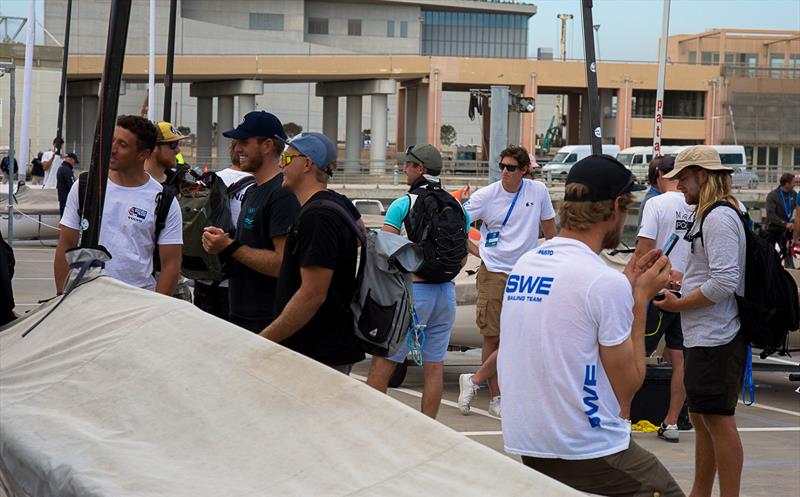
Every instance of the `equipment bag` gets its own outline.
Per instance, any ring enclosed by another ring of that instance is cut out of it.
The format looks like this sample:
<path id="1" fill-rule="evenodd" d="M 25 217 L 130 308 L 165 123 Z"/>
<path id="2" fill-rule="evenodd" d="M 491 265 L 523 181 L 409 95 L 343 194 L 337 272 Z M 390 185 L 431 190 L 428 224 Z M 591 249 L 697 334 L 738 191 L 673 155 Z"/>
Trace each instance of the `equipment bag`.
<path id="1" fill-rule="evenodd" d="M 781 264 L 779 254 L 771 244 L 748 228 L 748 219 L 729 203 L 721 200 L 711 206 L 701 222 L 698 236 L 702 239 L 703 222 L 714 208 L 726 206 L 736 211 L 744 226 L 746 245 L 745 290 L 742 296 L 736 295 L 741 330 L 749 343 L 754 347 L 762 349 L 762 359 L 776 352 L 783 356 L 787 351 L 787 333 L 800 328 L 800 304 L 797 286 L 794 280 Z"/>
<path id="2" fill-rule="evenodd" d="M 415 243 L 423 262 L 415 273 L 429 282 L 436 283 L 451 281 L 461 271 L 462 261 L 467 254 L 467 234 L 465 230 L 466 218 L 460 203 L 437 183 L 428 183 L 412 190 L 409 194 L 410 206 L 404 224 L 409 239 Z"/>
<path id="3" fill-rule="evenodd" d="M 372 355 L 387 356 L 393 355 L 405 341 L 409 330 L 413 323 L 413 285 L 410 274 L 417 270 L 422 261 L 418 254 L 414 249 L 414 244 L 405 238 L 391 233 L 379 231 L 370 231 L 365 235 L 349 213 L 337 203 L 327 200 L 315 200 L 309 206 L 316 206 L 333 210 L 345 221 L 361 243 L 360 258 L 356 278 L 356 291 L 353 296 L 350 308 L 353 314 L 354 332 L 364 351 Z"/>

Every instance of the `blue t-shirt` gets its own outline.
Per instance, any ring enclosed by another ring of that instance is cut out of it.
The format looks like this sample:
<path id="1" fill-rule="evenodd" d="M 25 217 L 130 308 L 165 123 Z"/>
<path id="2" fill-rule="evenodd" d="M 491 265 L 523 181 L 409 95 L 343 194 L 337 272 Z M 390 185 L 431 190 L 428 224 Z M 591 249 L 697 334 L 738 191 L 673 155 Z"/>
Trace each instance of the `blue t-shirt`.
<path id="1" fill-rule="evenodd" d="M 404 219 L 405 219 L 409 212 L 410 206 L 410 199 L 409 195 L 405 195 L 392 202 L 385 215 L 384 219 L 384 223 L 400 231 L 402 228 Z M 465 232 L 469 233 L 470 224 L 471 224 L 469 215 L 462 205 L 462 210 L 464 213 L 466 220 Z"/>

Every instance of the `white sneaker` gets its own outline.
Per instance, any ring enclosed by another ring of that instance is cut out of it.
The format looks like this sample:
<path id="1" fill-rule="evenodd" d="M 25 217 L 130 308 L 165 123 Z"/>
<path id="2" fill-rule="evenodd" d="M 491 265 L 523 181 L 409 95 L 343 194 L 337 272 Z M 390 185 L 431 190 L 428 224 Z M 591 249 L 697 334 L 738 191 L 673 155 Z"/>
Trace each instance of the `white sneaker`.
<path id="1" fill-rule="evenodd" d="M 468 415 L 470 411 L 470 404 L 475 397 L 479 388 L 479 386 L 472 383 L 471 379 L 473 375 L 471 374 L 461 374 L 459 377 L 459 383 L 460 391 L 458 399 L 458 405 L 459 409 L 463 415 Z"/>
<path id="2" fill-rule="evenodd" d="M 488 410 L 488 413 L 493 416 L 500 418 L 501 416 L 501 396 L 496 396 L 491 399 Z"/>

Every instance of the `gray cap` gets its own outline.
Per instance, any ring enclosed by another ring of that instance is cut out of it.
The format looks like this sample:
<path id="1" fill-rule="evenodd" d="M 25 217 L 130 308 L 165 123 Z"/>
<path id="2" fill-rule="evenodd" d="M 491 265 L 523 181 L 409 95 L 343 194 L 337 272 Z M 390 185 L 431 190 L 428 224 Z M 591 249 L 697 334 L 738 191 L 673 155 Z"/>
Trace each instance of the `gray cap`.
<path id="1" fill-rule="evenodd" d="M 409 147 L 404 154 L 399 155 L 400 162 L 411 162 L 425 166 L 427 173 L 436 176 L 441 172 L 442 166 L 442 158 L 440 153 L 433 145 L 427 144 Z"/>

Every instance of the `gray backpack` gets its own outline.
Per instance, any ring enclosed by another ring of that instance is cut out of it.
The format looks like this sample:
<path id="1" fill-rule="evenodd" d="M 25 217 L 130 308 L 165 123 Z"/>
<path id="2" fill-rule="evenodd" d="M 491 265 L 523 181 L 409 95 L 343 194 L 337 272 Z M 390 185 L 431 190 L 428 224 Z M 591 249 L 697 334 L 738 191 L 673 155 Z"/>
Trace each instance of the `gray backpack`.
<path id="1" fill-rule="evenodd" d="M 333 201 L 317 200 L 313 203 L 336 211 L 348 224 L 361 242 L 360 260 L 356 277 L 356 289 L 351 305 L 354 321 L 354 332 L 364 351 L 372 355 L 385 356 L 392 356 L 405 341 L 408 332 L 413 323 L 413 286 L 411 275 L 423 263 L 412 242 L 404 237 L 391 233 L 380 231 L 369 231 L 365 234 L 345 209 Z"/>

